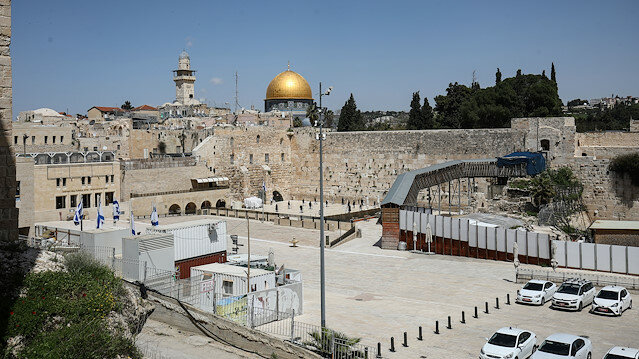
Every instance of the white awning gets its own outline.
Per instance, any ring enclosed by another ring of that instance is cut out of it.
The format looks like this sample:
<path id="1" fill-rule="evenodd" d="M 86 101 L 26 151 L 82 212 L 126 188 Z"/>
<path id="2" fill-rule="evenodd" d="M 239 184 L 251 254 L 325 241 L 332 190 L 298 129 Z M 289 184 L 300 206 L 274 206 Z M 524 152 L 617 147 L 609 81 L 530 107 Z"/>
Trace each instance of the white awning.
<path id="1" fill-rule="evenodd" d="M 198 182 L 196 183 L 210 183 L 214 182 L 216 183 L 218 182 L 229 181 L 229 178 L 227 177 L 210 177 L 206 178 L 202 178 L 194 179 Z"/>

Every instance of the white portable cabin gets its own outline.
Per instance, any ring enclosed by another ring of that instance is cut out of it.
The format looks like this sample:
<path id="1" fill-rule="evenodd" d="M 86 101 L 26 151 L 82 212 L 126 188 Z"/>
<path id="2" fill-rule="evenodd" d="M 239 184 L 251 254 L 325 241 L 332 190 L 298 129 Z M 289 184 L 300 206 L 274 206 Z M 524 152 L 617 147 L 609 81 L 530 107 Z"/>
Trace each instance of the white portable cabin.
<path id="1" fill-rule="evenodd" d="M 248 254 L 233 254 L 231 255 L 227 255 L 227 264 L 235 265 L 246 266 L 248 262 Z M 251 267 L 268 266 L 268 256 L 260 255 L 256 255 L 252 254 L 250 260 L 251 258 Z"/>
<path id="2" fill-rule="evenodd" d="M 247 267 L 238 266 L 219 263 L 213 263 L 194 267 L 191 267 L 191 277 L 192 281 L 213 280 L 213 287 L 216 294 L 221 294 L 224 296 L 238 296 L 247 294 Z M 251 291 L 258 291 L 271 288 L 275 288 L 275 272 L 256 268 L 251 268 L 250 273 L 250 279 Z"/>
<path id="3" fill-rule="evenodd" d="M 226 222 L 222 221 L 206 219 L 201 219 L 173 224 L 156 226 L 147 228 L 147 233 L 162 233 L 174 235 L 174 260 L 177 261 L 206 255 L 226 251 L 227 247 L 227 233 Z"/>
<path id="4" fill-rule="evenodd" d="M 148 233 L 143 235 L 131 236 L 122 238 L 122 276 L 126 279 L 144 281 L 149 277 L 171 272 L 174 271 L 174 237 L 172 233 L 167 234 L 159 233 Z"/>
<path id="5" fill-rule="evenodd" d="M 131 234 L 130 229 L 112 228 L 108 228 L 104 229 L 86 229 L 80 233 L 80 245 L 88 250 L 95 249 L 97 255 L 98 251 L 102 251 L 113 248 L 113 254 L 118 255 L 122 253 L 122 238 Z"/>

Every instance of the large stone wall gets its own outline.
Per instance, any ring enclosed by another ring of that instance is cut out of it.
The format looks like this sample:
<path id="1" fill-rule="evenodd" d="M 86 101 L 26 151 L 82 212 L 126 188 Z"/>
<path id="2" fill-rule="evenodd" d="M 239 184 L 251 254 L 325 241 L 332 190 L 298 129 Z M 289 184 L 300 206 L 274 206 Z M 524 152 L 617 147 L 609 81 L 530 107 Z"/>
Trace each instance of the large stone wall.
<path id="1" fill-rule="evenodd" d="M 614 132 L 598 132 L 578 133 L 576 139 L 575 156 L 592 156 L 598 159 L 608 158 L 609 159 L 621 154 L 639 151 L 639 132 Z"/>
<path id="2" fill-rule="evenodd" d="M 592 220 L 601 219 L 630 220 L 635 220 L 639 219 L 639 187 L 632 185 L 631 181 L 627 176 L 623 177 L 615 174 L 608 169 L 610 159 L 594 159 L 590 157 L 574 157 L 569 165 L 584 185 L 583 197 L 584 203 Z"/>
<path id="3" fill-rule="evenodd" d="M 17 239 L 18 231 L 18 210 L 15 204 L 16 178 L 15 155 L 11 144 L 12 138 L 12 76 L 10 50 L 11 36 L 11 0 L 0 0 L 0 243 Z"/>

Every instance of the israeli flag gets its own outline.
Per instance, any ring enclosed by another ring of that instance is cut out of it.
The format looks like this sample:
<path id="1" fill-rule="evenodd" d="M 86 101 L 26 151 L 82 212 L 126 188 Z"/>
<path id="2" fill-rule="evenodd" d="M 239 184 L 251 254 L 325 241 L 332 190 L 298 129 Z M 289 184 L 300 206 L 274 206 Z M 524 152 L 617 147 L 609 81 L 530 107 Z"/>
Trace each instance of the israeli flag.
<path id="1" fill-rule="evenodd" d="M 265 198 L 266 196 L 266 186 L 264 181 L 263 182 L 262 188 L 263 190 Z"/>
<path id="2" fill-rule="evenodd" d="M 135 236 L 136 234 L 134 222 L 134 218 L 133 213 L 134 212 L 130 211 L 130 222 L 132 235 L 134 235 Z"/>
<path id="3" fill-rule="evenodd" d="M 97 211 L 97 227 L 95 228 L 99 229 L 104 227 L 104 223 L 105 219 L 102 211 L 101 202 L 100 196 L 98 196 Z"/>
<path id="4" fill-rule="evenodd" d="M 82 219 L 83 211 L 83 204 L 82 199 L 78 204 L 75 213 L 74 218 L 73 220 L 75 225 L 79 225 Z"/>
<path id="5" fill-rule="evenodd" d="M 113 218 L 114 222 L 119 220 L 120 211 L 119 208 L 119 202 L 116 200 L 114 200 L 113 203 Z"/>
<path id="6" fill-rule="evenodd" d="M 157 211 L 155 206 L 153 206 L 153 210 L 151 214 L 151 222 L 152 226 L 158 226 L 159 224 L 158 216 Z"/>

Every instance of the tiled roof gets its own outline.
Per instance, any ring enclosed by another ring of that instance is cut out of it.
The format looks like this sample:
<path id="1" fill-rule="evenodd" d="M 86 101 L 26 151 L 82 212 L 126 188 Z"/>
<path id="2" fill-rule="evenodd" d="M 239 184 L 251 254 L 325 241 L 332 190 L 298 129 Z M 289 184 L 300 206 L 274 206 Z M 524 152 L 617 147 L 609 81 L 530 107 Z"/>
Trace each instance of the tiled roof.
<path id="1" fill-rule="evenodd" d="M 144 105 L 137 107 L 132 110 L 134 111 L 156 111 L 157 109 L 157 108 L 147 105 Z"/>

